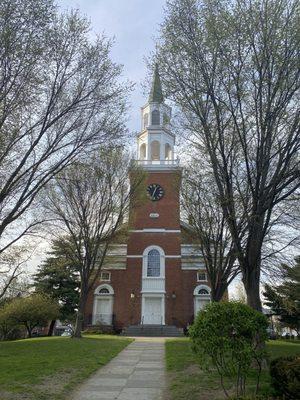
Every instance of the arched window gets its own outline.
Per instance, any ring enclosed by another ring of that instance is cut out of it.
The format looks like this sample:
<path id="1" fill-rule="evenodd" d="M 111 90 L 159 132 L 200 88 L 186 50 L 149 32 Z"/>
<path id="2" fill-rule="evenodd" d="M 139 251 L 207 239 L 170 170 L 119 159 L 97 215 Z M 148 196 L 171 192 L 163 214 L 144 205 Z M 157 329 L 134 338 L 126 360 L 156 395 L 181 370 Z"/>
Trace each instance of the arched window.
<path id="1" fill-rule="evenodd" d="M 104 295 L 114 295 L 114 291 L 111 285 L 107 284 L 101 284 L 95 289 L 94 294 L 95 296 Z"/>
<path id="2" fill-rule="evenodd" d="M 99 294 L 109 294 L 110 293 L 108 289 L 107 288 L 103 288 L 99 290 Z"/>
<path id="3" fill-rule="evenodd" d="M 158 250 L 154 249 L 153 249 L 148 252 L 147 270 L 147 277 L 159 277 L 160 275 L 160 254 Z"/>
<path id="4" fill-rule="evenodd" d="M 160 112 L 157 110 L 153 110 L 152 113 L 152 125 L 160 125 Z"/>
<path id="5" fill-rule="evenodd" d="M 209 293 L 207 289 L 203 289 L 203 288 L 199 290 L 198 293 L 200 295 L 209 295 Z"/>
<path id="6" fill-rule="evenodd" d="M 146 145 L 144 142 L 140 147 L 140 158 L 141 160 L 145 160 L 146 158 Z"/>
<path id="7" fill-rule="evenodd" d="M 160 145 L 159 141 L 155 140 L 151 142 L 151 160 L 160 160 Z"/>
<path id="8" fill-rule="evenodd" d="M 165 159 L 167 160 L 171 160 L 172 158 L 172 150 L 171 146 L 167 143 L 166 145 L 165 143 Z"/>
<path id="9" fill-rule="evenodd" d="M 144 129 L 148 126 L 148 122 L 149 118 L 148 118 L 149 116 L 147 112 L 145 115 L 144 113 L 143 122 L 143 129 Z"/>

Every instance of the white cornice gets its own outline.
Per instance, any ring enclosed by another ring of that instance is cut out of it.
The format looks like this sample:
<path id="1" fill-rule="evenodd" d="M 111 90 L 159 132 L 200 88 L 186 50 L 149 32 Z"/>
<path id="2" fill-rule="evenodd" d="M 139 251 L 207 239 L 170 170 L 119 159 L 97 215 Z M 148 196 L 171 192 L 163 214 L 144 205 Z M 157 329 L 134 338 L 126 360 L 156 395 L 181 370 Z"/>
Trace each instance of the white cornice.
<path id="1" fill-rule="evenodd" d="M 181 257 L 181 255 L 165 255 L 161 257 L 163 257 L 169 259 L 180 259 Z M 141 255 L 127 255 L 127 258 L 140 259 L 141 259 L 145 256 Z M 147 257 L 146 255 L 145 257 Z"/>

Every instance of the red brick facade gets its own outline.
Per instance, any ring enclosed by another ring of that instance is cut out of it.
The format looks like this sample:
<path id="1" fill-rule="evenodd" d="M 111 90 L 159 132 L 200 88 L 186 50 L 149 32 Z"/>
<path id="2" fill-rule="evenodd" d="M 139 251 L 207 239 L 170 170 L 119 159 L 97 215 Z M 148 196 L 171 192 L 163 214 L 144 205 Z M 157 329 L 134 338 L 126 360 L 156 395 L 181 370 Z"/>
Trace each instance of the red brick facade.
<path id="1" fill-rule="evenodd" d="M 132 213 L 130 227 L 131 231 L 128 236 L 126 269 L 120 270 L 109 270 L 111 274 L 110 282 L 106 282 L 114 289 L 113 309 L 114 324 L 118 329 L 131 325 L 140 324 L 142 315 L 142 256 L 145 249 L 149 246 L 156 245 L 162 248 L 166 256 L 165 261 L 165 292 L 164 296 L 165 306 L 165 324 L 185 327 L 193 321 L 194 313 L 194 290 L 198 283 L 196 270 L 183 270 L 181 263 L 181 234 L 179 198 L 180 172 L 176 170 L 163 172 L 149 172 L 145 184 L 145 191 L 148 184 L 155 183 L 160 184 L 164 190 L 164 197 L 158 201 L 146 200 Z M 87 310 L 88 315 L 93 314 L 94 290 L 89 295 Z M 163 232 L 140 232 L 144 229 L 167 229 Z M 148 216 L 153 213 L 159 214 L 159 218 L 153 219 Z M 105 282 L 99 281 L 94 288 Z"/>

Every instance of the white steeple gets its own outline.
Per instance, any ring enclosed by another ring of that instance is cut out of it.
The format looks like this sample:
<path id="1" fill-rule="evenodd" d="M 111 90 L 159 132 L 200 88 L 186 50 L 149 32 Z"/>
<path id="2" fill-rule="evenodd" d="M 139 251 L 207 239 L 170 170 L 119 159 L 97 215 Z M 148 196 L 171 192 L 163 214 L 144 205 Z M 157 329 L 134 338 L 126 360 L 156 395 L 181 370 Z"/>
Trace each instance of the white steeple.
<path id="1" fill-rule="evenodd" d="M 143 107 L 141 109 L 142 124 L 141 131 L 137 138 L 138 156 L 138 163 L 147 169 L 172 169 L 178 165 L 178 160 L 174 160 L 174 154 L 175 136 L 170 130 L 171 108 L 164 103 L 159 73 L 157 64 L 156 63 L 152 85 L 152 86 L 147 104 Z"/>

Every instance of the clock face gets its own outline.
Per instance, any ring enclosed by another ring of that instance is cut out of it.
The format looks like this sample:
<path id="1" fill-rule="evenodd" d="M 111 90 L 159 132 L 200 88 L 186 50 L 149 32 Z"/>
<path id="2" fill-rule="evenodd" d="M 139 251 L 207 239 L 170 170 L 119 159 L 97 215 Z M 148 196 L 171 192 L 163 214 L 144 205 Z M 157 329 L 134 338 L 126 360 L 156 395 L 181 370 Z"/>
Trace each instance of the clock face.
<path id="1" fill-rule="evenodd" d="M 162 187 L 158 184 L 150 184 L 147 188 L 148 195 L 149 197 L 152 201 L 156 201 L 160 200 L 163 196 L 164 195 L 164 191 Z"/>

